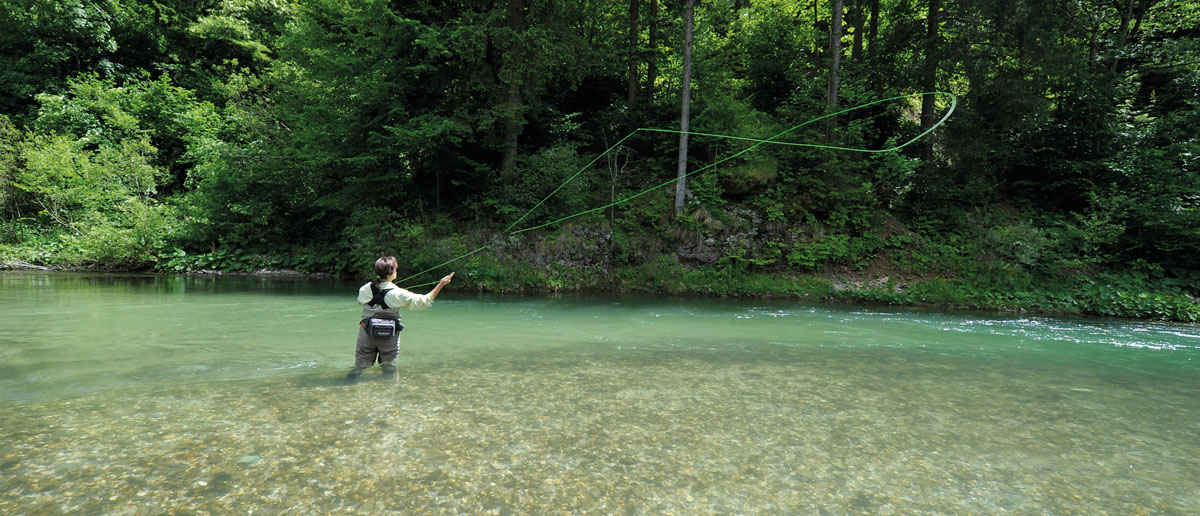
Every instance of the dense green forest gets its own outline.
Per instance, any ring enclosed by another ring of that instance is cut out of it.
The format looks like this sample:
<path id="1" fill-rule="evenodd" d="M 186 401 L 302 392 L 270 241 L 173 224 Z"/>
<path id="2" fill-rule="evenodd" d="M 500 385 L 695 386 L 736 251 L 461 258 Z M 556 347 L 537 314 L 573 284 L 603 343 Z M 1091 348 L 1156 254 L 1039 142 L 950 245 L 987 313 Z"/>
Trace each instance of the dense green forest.
<path id="1" fill-rule="evenodd" d="M 1200 20 L 1200 0 L 756 0 L 672 1 L 509 0 L 505 2 L 334 0 L 0 0 L 0 262 L 50 267 L 172 271 L 284 269 L 362 275 L 380 253 L 400 256 L 403 277 L 452 260 L 458 285 L 496 291 L 598 289 L 726 295 L 760 295 L 1196 320 L 1200 311 Z M 928 136 L 896 152 L 867 153 L 778 145 L 756 145 L 751 141 L 690 134 L 682 154 L 680 134 L 632 131 L 661 128 L 765 139 L 806 121 L 883 98 L 911 95 L 804 125 L 780 140 L 876 150 L 910 140 L 948 113 L 951 96 L 914 93 L 953 92 L 957 110 Z M 533 231 L 515 233 L 509 225 L 536 206 L 518 227 L 532 227 L 612 203 L 719 162 L 686 178 L 678 210 L 675 184 Z M 411 285 L 439 277 L 437 270 L 407 280 Z"/>

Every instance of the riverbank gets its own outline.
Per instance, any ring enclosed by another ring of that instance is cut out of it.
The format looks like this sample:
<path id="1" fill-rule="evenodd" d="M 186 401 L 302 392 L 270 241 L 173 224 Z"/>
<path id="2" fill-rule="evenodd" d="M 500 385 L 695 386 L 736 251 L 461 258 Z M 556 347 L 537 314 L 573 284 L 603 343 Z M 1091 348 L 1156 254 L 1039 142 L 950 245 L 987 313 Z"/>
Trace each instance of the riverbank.
<path id="1" fill-rule="evenodd" d="M 857 271 L 826 272 L 821 274 L 772 274 L 709 266 L 687 267 L 668 255 L 647 264 L 607 267 L 565 262 L 540 265 L 506 259 L 493 253 L 469 258 L 447 267 L 456 271 L 455 288 L 491 293 L 617 292 L 681 296 L 792 299 L 821 303 L 843 303 L 1043 314 L 1115 317 L 1195 323 L 1200 320 L 1200 301 L 1174 281 L 1152 279 L 1138 273 L 1106 273 L 1055 279 L 1041 278 L 1016 270 L 994 270 L 987 274 L 918 277 L 895 269 L 870 274 Z M 357 275 L 295 269 L 276 269 L 240 266 L 226 269 L 162 267 L 136 269 L 92 266 L 40 265 L 12 259 L 0 260 L 0 270 L 36 270 L 52 272 L 134 272 L 164 274 L 223 275 L 287 278 L 353 278 Z M 407 281 L 406 286 L 420 285 L 421 277 Z"/>
<path id="2" fill-rule="evenodd" d="M 896 270 L 879 276 L 850 273 L 800 274 L 769 274 L 710 267 L 687 268 L 663 259 L 647 265 L 623 267 L 598 282 L 589 279 L 604 275 L 598 271 L 582 271 L 565 268 L 536 269 L 518 266 L 507 273 L 494 262 L 462 267 L 456 282 L 488 292 L 562 291 L 585 290 L 636 292 L 651 294 L 732 297 L 793 298 L 819 302 L 885 305 L 1066 315 L 1082 315 L 1189 322 L 1200 321 L 1200 302 L 1178 285 L 1166 280 L 1155 281 L 1135 273 L 1122 275 L 1107 273 L 1069 278 L 1047 279 L 1012 270 L 954 276 L 913 277 Z"/>
<path id="3" fill-rule="evenodd" d="M 1170 270 L 1140 261 L 1128 264 L 1106 263 L 1077 251 L 1053 250 L 1049 244 L 1011 235 L 1001 240 L 990 232 L 971 235 L 914 232 L 894 218 L 883 218 L 861 235 L 804 236 L 820 227 L 784 228 L 765 224 L 750 211 L 738 217 L 722 223 L 697 215 L 698 224 L 676 219 L 651 232 L 652 220 L 627 229 L 600 221 L 567 224 L 544 233 L 509 235 L 486 229 L 458 227 L 447 221 L 402 226 L 386 234 L 365 236 L 351 244 L 312 245 L 258 250 L 211 244 L 201 251 L 175 248 L 140 251 L 130 247 L 117 254 L 107 244 L 72 235 L 49 233 L 14 244 L 0 244 L 0 269 L 250 275 L 268 277 L 365 278 L 378 255 L 393 254 L 400 258 L 399 285 L 420 289 L 450 270 L 456 271 L 455 288 L 494 293 L 530 293 L 580 291 L 695 296 L 784 298 L 825 303 L 848 303 L 1196 322 L 1200 320 L 1200 271 Z"/>

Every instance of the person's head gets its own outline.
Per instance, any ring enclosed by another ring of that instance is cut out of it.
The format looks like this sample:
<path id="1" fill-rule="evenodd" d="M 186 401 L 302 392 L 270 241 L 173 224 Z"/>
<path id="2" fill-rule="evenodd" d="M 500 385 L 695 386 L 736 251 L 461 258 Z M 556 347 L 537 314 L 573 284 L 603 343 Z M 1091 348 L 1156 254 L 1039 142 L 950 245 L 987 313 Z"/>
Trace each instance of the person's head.
<path id="1" fill-rule="evenodd" d="M 377 285 L 382 281 L 391 281 L 395 279 L 398 266 L 398 262 L 394 256 L 385 256 L 376 260 L 374 267 L 376 278 L 372 281 Z"/>

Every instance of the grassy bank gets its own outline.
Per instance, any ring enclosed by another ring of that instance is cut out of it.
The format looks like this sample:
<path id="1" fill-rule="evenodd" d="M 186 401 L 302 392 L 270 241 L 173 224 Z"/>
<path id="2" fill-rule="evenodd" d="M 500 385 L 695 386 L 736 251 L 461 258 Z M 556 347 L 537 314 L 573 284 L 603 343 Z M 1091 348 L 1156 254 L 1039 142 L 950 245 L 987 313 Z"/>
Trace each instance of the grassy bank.
<path id="1" fill-rule="evenodd" d="M 131 271 L 170 273 L 292 273 L 365 277 L 376 254 L 399 254 L 402 279 L 484 246 L 483 251 L 402 282 L 404 286 L 419 285 L 450 269 L 457 272 L 455 288 L 499 293 L 581 291 L 637 292 L 651 294 L 731 297 L 789 298 L 812 302 L 833 302 L 1134 318 L 1186 322 L 1200 322 L 1200 304 L 1194 294 L 1200 291 L 1200 272 L 1171 277 L 1152 267 L 1133 267 L 1120 271 L 1092 269 L 1086 274 L 1051 274 L 1000 263 L 983 263 L 916 239 L 906 239 L 892 249 L 882 244 L 852 267 L 829 265 L 805 272 L 778 267 L 773 270 L 749 261 L 722 257 L 707 264 L 689 263 L 656 241 L 601 232 L 595 227 L 571 227 L 540 238 L 515 239 L 489 234 L 463 235 L 429 240 L 425 246 L 402 253 L 394 251 L 296 249 L 286 253 L 257 252 L 227 248 L 189 253 L 179 249 L 147 251 L 128 246 L 115 254 L 111 245 L 96 245 L 65 234 L 31 239 L 19 244 L 0 244 L 0 268 L 44 268 L 64 270 Z"/>
<path id="2" fill-rule="evenodd" d="M 921 306 L 940 308 L 1099 316 L 1190 322 L 1200 321 L 1200 304 L 1176 280 L 1154 280 L 1140 273 L 1117 274 L 1109 273 L 1052 280 L 1014 271 L 995 271 L 989 274 L 968 273 L 961 276 L 895 280 L 901 273 L 869 279 L 840 277 L 836 275 L 802 274 L 783 275 L 740 271 L 716 267 L 685 268 L 668 255 L 652 263 L 618 268 L 610 274 L 564 267 L 537 268 L 524 265 L 505 265 L 494 259 L 480 258 L 460 267 L 456 282 L 461 286 L 491 292 L 512 292 L 586 290 L 641 292 L 652 294 L 739 297 L 789 298 L 817 302 L 843 302 L 878 305 Z"/>

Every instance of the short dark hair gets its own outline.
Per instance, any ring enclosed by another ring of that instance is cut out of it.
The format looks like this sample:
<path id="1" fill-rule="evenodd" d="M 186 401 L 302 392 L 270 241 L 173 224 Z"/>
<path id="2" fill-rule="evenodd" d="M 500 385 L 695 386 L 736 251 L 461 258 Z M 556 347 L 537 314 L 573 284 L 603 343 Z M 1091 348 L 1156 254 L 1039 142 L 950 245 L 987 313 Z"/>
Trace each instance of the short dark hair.
<path id="1" fill-rule="evenodd" d="M 374 269 L 377 277 L 371 282 L 377 286 L 378 286 L 379 282 L 396 272 L 398 267 L 398 260 L 393 256 L 385 256 L 375 260 Z"/>

